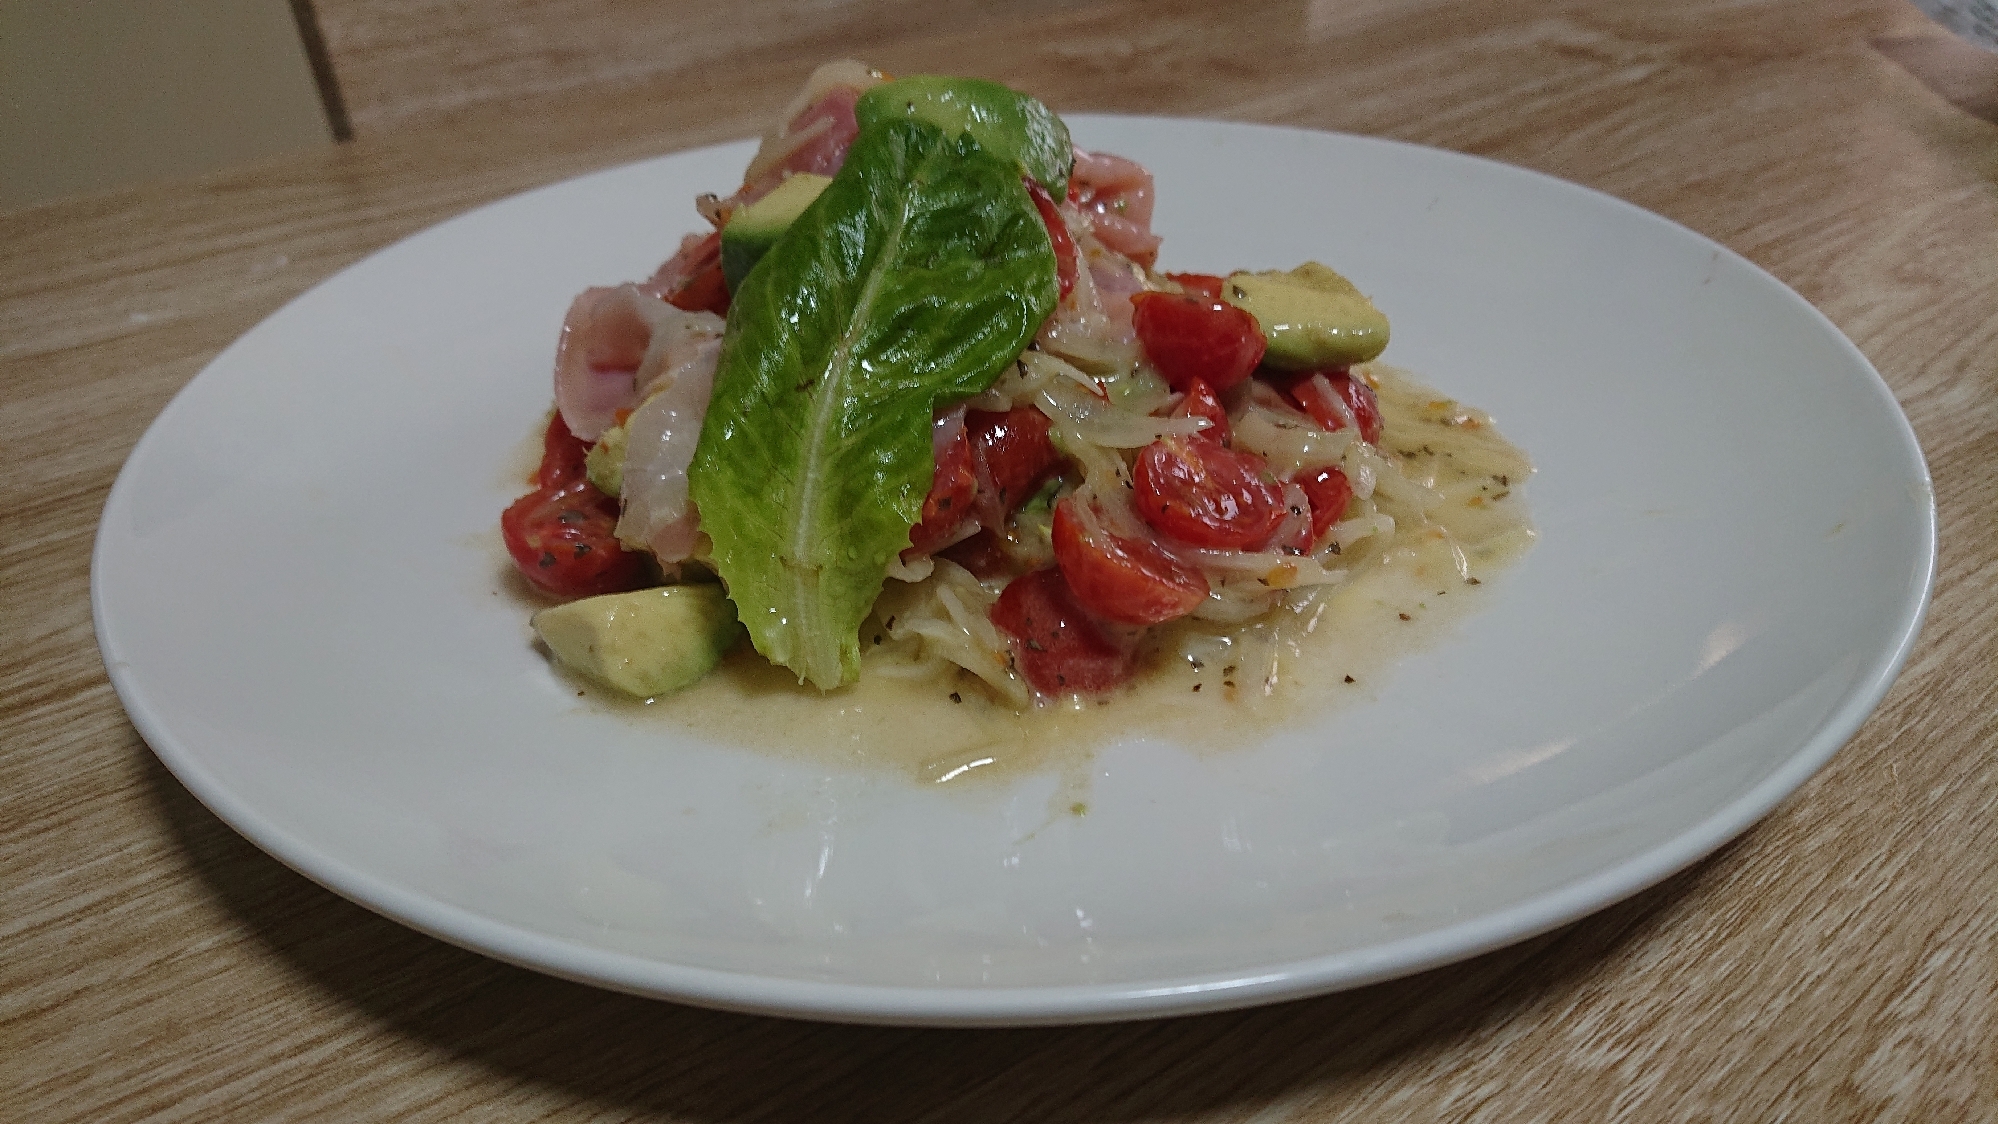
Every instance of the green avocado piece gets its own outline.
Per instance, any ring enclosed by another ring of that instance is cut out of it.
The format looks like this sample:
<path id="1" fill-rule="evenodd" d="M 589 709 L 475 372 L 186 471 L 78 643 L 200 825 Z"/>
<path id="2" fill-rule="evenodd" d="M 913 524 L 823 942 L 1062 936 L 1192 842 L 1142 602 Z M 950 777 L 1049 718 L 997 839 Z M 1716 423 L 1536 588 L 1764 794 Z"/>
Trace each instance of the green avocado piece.
<path id="1" fill-rule="evenodd" d="M 586 453 L 585 464 L 586 474 L 591 483 L 608 496 L 617 497 L 621 495 L 622 468 L 627 446 L 627 431 L 623 425 L 617 425 L 603 432 L 598 440 Z"/>
<path id="2" fill-rule="evenodd" d="M 858 125 L 863 130 L 876 121 L 908 116 L 942 129 L 948 137 L 967 132 L 984 150 L 1021 166 L 1058 201 L 1064 200 L 1074 158 L 1069 133 L 1061 119 L 1039 101 L 994 81 L 918 74 L 871 87 L 858 100 L 855 109 Z"/>
<path id="3" fill-rule="evenodd" d="M 1389 340 L 1389 321 L 1351 281 L 1320 263 L 1308 262 L 1292 270 L 1232 274 L 1223 285 L 1222 299 L 1254 315 L 1268 344 L 1263 363 L 1279 369 L 1304 370 L 1366 362 L 1381 354 Z"/>
<path id="4" fill-rule="evenodd" d="M 831 181 L 830 177 L 808 173 L 798 173 L 788 177 L 767 195 L 733 215 L 723 229 L 721 244 L 721 263 L 727 288 L 733 293 L 751 269 L 790 227 L 795 220 L 819 195 Z"/>
<path id="5" fill-rule="evenodd" d="M 635 697 L 651 697 L 686 687 L 710 673 L 743 634 L 734 607 L 718 584 L 669 586 L 591 597 L 540 610 L 530 623 L 559 661 L 589 679 Z"/>

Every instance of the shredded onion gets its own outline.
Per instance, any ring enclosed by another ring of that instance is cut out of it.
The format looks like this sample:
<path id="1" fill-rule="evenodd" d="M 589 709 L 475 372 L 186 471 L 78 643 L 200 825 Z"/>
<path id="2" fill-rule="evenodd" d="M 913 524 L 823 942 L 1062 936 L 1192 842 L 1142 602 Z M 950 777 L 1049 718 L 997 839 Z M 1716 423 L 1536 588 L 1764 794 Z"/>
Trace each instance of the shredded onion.
<path id="1" fill-rule="evenodd" d="M 1280 475 L 1339 464 L 1354 440 L 1354 431 L 1350 429 L 1328 432 L 1318 428 L 1294 412 L 1280 412 L 1252 403 L 1232 425 L 1234 447 L 1255 453 L 1268 461 L 1272 470 Z"/>

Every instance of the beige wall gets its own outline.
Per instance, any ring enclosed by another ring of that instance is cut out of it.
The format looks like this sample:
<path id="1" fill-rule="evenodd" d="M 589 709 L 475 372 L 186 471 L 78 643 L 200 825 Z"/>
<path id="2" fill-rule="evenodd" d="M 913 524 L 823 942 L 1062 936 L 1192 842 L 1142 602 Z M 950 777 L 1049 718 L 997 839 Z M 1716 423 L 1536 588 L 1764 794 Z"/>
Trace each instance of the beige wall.
<path id="1" fill-rule="evenodd" d="M 0 211 L 59 197 L 164 178 L 188 176 L 332 140 L 287 0 L 0 0 Z"/>

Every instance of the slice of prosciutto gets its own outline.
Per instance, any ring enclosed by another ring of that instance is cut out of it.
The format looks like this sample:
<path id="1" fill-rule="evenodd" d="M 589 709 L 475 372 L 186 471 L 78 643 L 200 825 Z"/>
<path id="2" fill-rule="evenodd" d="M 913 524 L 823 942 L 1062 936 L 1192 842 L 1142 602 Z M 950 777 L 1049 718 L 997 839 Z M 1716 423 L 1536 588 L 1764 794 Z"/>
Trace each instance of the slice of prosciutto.
<path id="1" fill-rule="evenodd" d="M 618 412 L 639 405 L 651 383 L 688 362 L 702 349 L 717 350 L 725 322 L 713 313 L 681 311 L 637 285 L 589 288 L 573 301 L 560 332 L 554 374 L 554 396 L 557 407 L 573 435 L 592 443 L 616 422 Z"/>
<path id="2" fill-rule="evenodd" d="M 683 561 L 694 551 L 699 534 L 698 515 L 688 497 L 688 473 L 713 387 L 720 345 L 719 328 L 713 339 L 685 349 L 678 363 L 662 370 L 645 385 L 646 397 L 625 422 L 626 443 L 621 490 L 622 512 L 615 532 L 626 545 L 651 550 L 663 564 Z"/>
<path id="3" fill-rule="evenodd" d="M 851 59 L 827 63 L 818 68 L 772 129 L 765 134 L 744 175 L 743 186 L 729 197 L 701 196 L 696 205 L 719 230 L 737 210 L 761 199 L 791 175 L 807 173 L 831 176 L 838 171 L 858 131 L 855 106 L 862 92 L 886 80 L 882 73 Z"/>
<path id="4" fill-rule="evenodd" d="M 830 175 L 837 171 L 858 130 L 854 107 L 860 93 L 886 80 L 880 72 L 853 59 L 831 61 L 817 68 L 765 138 L 745 171 L 741 203 L 749 202 L 770 190 L 787 175 L 802 172 Z"/>
<path id="5" fill-rule="evenodd" d="M 1104 246 L 1149 269 L 1154 264 L 1162 239 L 1150 231 L 1154 202 L 1154 179 L 1150 172 L 1137 162 L 1106 153 L 1093 153 L 1075 147 L 1075 160 L 1070 183 L 1070 201 L 1088 219 L 1094 234 Z"/>

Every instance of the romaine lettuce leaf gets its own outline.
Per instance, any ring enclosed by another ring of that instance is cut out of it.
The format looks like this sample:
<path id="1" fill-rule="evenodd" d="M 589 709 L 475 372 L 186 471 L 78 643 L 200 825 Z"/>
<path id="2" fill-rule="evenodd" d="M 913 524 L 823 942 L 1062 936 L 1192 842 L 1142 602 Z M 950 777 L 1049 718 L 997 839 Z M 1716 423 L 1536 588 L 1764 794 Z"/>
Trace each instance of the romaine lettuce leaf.
<path id="1" fill-rule="evenodd" d="M 1014 159 L 1059 201 L 1064 200 L 1074 159 L 1070 135 L 1063 121 L 1040 101 L 996 82 L 971 78 L 919 75 L 900 78 L 871 88 L 860 96 L 854 110 L 861 129 L 879 121 L 904 116 L 942 127 L 947 134 L 968 132 L 988 151 L 998 157 Z"/>
<path id="2" fill-rule="evenodd" d="M 924 122 L 890 119 L 862 130 L 835 180 L 752 270 L 733 299 L 714 389 L 691 470 L 690 485 L 720 573 L 759 652 L 823 689 L 858 676 L 859 626 L 879 594 L 891 558 L 907 545 L 934 471 L 930 431 L 936 404 L 978 393 L 1023 350 L 1055 307 L 1057 295 L 1053 247 L 1013 162 L 990 155 L 969 135 L 950 136 Z"/>

